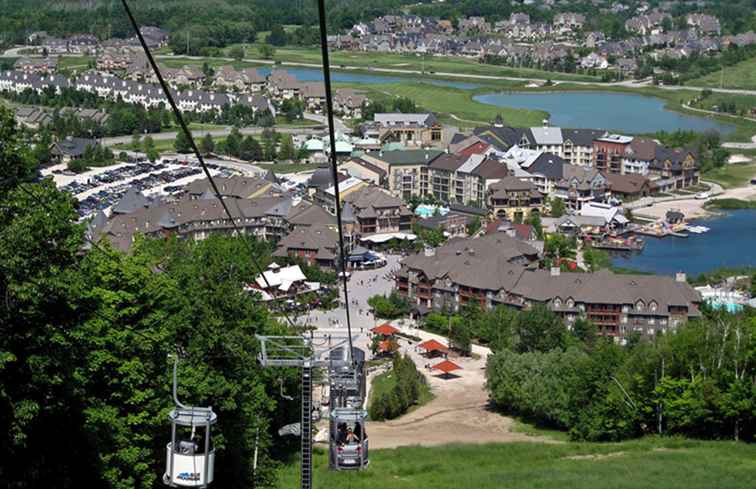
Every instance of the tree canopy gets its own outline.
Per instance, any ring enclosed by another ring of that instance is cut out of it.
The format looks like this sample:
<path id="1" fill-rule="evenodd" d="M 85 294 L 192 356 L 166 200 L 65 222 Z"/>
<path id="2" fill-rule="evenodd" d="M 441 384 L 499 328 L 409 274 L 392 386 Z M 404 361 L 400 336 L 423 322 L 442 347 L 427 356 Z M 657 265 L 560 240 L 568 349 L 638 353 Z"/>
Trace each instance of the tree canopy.
<path id="1" fill-rule="evenodd" d="M 299 417 L 294 405 L 279 398 L 278 376 L 294 391 L 297 379 L 290 371 L 265 372 L 256 361 L 256 333 L 287 334 L 287 329 L 242 286 L 255 278 L 250 251 L 264 263 L 269 260 L 270 247 L 251 238 L 213 236 L 203 242 L 139 239 L 128 255 L 118 252 L 102 241 L 97 247 L 87 243 L 70 195 L 57 190 L 50 180 L 25 184 L 22 178 L 4 181 L 0 199 L 0 340 L 0 448 L 15 463 L 5 465 L 2 478 L 13 487 L 83 487 L 152 488 L 160 484 L 170 432 L 166 414 L 172 406 L 169 353 L 181 354 L 179 397 L 196 405 L 212 405 L 220 417 L 214 436 L 217 456 L 216 482 L 225 487 L 247 487 L 270 483 L 276 466 L 273 438 L 278 427 Z M 20 142 L 14 125 L 0 108 L 0 133 L 19 150 L 0 153 L 0 165 L 11 175 L 26 177 L 33 164 Z M 259 468 L 253 471 L 254 443 L 259 439 Z"/>

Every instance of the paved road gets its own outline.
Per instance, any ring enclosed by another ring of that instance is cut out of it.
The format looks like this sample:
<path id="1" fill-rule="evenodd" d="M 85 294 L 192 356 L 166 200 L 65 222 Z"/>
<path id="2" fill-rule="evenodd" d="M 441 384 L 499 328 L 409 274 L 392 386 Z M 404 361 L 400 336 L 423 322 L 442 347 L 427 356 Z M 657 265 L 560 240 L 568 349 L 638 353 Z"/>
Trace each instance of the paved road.
<path id="1" fill-rule="evenodd" d="M 622 205 L 625 209 L 635 210 L 647 208 L 653 205 L 668 202 L 678 201 L 699 200 L 695 198 L 695 194 L 685 196 L 681 195 L 676 195 L 661 197 L 645 197 Z M 724 188 L 715 182 L 703 181 L 700 183 L 704 183 L 710 187 L 709 193 L 710 197 L 719 196 L 725 192 Z"/>
<path id="2" fill-rule="evenodd" d="M 736 149 L 756 149 L 756 135 L 754 135 L 751 140 L 752 142 L 748 143 L 730 142 L 724 142 L 721 146 L 725 148 Z"/>
<path id="3" fill-rule="evenodd" d="M 325 115 L 321 115 L 309 113 L 304 113 L 303 116 L 305 119 L 317 122 L 327 128 L 327 119 Z M 352 129 L 347 126 L 338 118 L 334 117 L 334 124 L 336 132 L 339 132 L 343 134 L 350 134 L 353 132 Z"/>

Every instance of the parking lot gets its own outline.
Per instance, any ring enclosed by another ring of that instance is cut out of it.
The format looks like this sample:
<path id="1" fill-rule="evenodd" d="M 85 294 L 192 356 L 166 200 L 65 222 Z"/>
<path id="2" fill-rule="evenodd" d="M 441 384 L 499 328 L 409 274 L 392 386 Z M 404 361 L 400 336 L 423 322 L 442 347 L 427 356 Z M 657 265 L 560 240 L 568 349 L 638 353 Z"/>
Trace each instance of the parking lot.
<path id="1" fill-rule="evenodd" d="M 71 193 L 80 201 L 79 214 L 82 218 L 87 218 L 99 210 L 106 210 L 118 202 L 129 189 L 133 187 L 147 195 L 152 194 L 164 195 L 179 192 L 187 183 L 205 176 L 197 162 L 165 159 L 155 163 L 143 161 L 132 163 L 124 163 L 106 168 L 100 168 L 74 176 L 61 173 L 61 168 L 47 168 L 47 173 L 53 177 L 61 190 Z M 209 163 L 208 166 L 212 175 L 229 176 L 237 173 L 235 170 Z"/>

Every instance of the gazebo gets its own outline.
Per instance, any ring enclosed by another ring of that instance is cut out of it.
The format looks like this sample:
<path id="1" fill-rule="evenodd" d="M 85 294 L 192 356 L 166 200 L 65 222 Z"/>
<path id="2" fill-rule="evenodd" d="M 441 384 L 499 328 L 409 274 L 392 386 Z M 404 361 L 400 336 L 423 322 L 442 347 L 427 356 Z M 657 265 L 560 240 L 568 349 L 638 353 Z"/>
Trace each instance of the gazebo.
<path id="1" fill-rule="evenodd" d="M 421 349 L 426 351 L 425 352 L 428 357 L 432 357 L 438 354 L 444 354 L 448 353 L 448 347 L 442 343 L 434 339 L 432 339 L 421 343 L 417 346 Z"/>
<path id="2" fill-rule="evenodd" d="M 372 333 L 381 335 L 385 337 L 391 337 L 400 331 L 393 326 L 387 323 L 378 326 L 371 329 Z"/>
<path id="3" fill-rule="evenodd" d="M 453 371 L 460 370 L 462 369 L 462 367 L 448 360 L 444 360 L 430 368 L 441 371 L 444 378 L 450 378 Z"/>

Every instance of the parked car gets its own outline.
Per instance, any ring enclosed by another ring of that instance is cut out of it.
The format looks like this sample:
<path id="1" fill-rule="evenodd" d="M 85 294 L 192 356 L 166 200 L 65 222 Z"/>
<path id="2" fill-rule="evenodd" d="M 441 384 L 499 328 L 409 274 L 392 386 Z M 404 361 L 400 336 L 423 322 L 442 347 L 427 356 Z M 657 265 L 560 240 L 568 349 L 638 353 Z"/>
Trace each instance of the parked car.
<path id="1" fill-rule="evenodd" d="M 705 200 L 710 198 L 710 194 L 707 192 L 700 192 L 695 195 L 695 198 L 699 200 Z"/>

